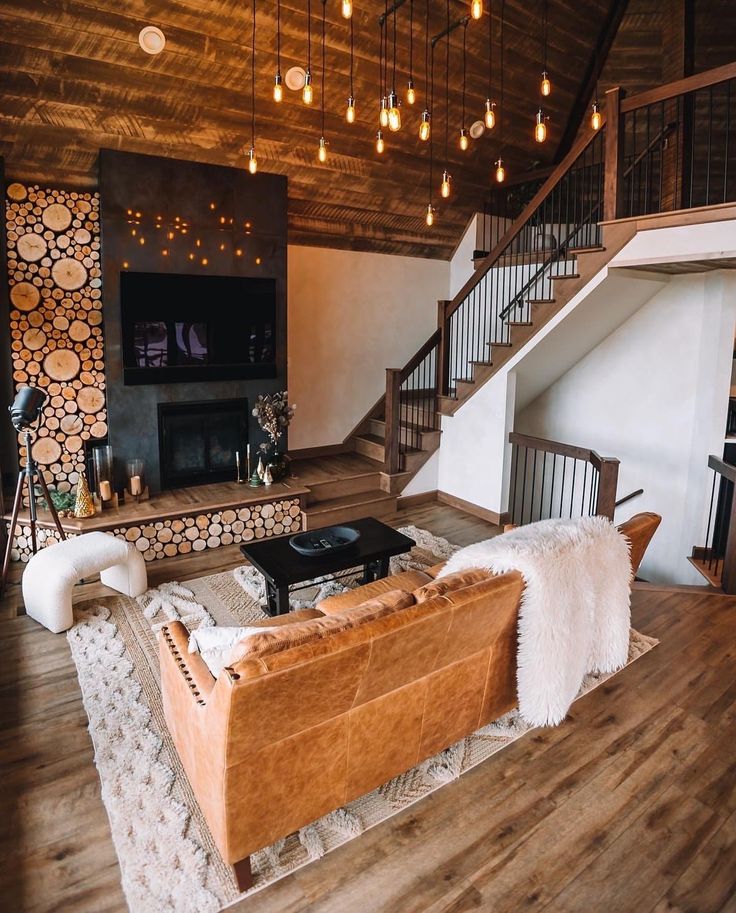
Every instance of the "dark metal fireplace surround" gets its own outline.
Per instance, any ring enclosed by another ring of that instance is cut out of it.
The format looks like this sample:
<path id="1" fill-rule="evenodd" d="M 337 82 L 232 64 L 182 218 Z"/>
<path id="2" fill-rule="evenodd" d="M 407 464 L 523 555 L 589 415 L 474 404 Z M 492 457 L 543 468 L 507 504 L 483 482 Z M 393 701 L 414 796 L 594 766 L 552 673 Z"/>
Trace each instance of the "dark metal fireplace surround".
<path id="1" fill-rule="evenodd" d="M 245 398 L 179 403 L 158 403 L 158 415 L 160 478 L 162 490 L 226 481 L 234 481 L 236 477 L 236 451 L 245 452 L 248 439 L 248 404 Z"/>

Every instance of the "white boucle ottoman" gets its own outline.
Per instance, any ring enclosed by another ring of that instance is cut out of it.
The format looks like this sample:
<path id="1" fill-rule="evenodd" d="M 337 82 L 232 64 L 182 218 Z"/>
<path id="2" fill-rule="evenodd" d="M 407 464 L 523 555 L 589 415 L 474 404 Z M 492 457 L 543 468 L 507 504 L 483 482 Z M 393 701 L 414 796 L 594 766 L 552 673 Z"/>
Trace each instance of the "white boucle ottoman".
<path id="1" fill-rule="evenodd" d="M 84 578 L 100 573 L 102 583 L 128 596 L 137 597 L 147 590 L 147 576 L 144 559 L 133 544 L 118 539 L 104 532 L 90 532 L 42 549 L 28 562 L 22 578 L 22 591 L 27 614 L 54 633 L 65 631 L 73 625 L 72 590 L 75 584 Z"/>

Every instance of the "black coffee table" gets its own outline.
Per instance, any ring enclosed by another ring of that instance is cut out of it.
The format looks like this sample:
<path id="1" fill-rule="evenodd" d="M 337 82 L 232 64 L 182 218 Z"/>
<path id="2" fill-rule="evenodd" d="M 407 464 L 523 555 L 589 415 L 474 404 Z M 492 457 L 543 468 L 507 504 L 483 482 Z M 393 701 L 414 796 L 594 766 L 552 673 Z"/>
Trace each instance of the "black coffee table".
<path id="1" fill-rule="evenodd" d="M 300 555 L 289 543 L 289 537 L 274 538 L 241 545 L 241 551 L 245 558 L 263 574 L 266 583 L 267 603 L 266 612 L 272 616 L 288 614 L 289 610 L 289 589 L 304 589 L 316 578 L 327 576 L 335 580 L 348 575 L 338 573 L 363 565 L 363 584 L 388 576 L 390 557 L 408 552 L 415 545 L 415 541 L 373 518 L 364 518 L 344 524 L 360 531 L 360 538 L 353 546 L 326 556 L 308 557 Z"/>

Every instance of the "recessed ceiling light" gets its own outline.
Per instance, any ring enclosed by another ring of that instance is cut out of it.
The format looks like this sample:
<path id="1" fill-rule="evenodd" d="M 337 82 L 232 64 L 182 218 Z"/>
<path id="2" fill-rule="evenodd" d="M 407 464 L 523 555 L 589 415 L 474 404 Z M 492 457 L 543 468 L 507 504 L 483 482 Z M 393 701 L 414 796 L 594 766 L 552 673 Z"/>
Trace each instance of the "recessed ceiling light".
<path id="1" fill-rule="evenodd" d="M 294 66 L 287 70 L 284 79 L 285 84 L 290 90 L 297 91 L 303 89 L 306 79 L 306 72 L 302 67 Z"/>
<path id="2" fill-rule="evenodd" d="M 166 39 L 164 34 L 159 28 L 152 26 L 146 26 L 139 32 L 139 43 L 141 48 L 147 53 L 151 55 L 156 55 L 163 51 L 166 43 Z"/>
<path id="3" fill-rule="evenodd" d="M 485 126 L 482 120 L 478 120 L 473 123 L 469 129 L 470 135 L 473 139 L 477 139 L 481 137 L 485 131 Z"/>

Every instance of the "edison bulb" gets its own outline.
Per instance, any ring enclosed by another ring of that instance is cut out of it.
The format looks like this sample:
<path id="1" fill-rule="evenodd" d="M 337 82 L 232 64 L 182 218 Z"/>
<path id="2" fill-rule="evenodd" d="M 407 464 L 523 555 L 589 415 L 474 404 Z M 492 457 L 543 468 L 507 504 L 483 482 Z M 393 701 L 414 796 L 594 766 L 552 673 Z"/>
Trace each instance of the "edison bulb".
<path id="1" fill-rule="evenodd" d="M 346 19 L 350 19 L 353 13 L 353 7 L 352 0 L 342 0 L 341 5 L 341 12 L 342 16 Z"/>
<path id="2" fill-rule="evenodd" d="M 401 127 L 401 117 L 398 100 L 396 94 L 392 92 L 389 96 L 388 103 L 388 123 L 389 129 L 393 132 L 397 132 Z"/>
<path id="3" fill-rule="evenodd" d="M 466 128 L 462 128 L 460 132 L 459 144 L 461 151 L 466 151 L 469 146 L 469 140 Z"/>
<path id="4" fill-rule="evenodd" d="M 596 131 L 599 130 L 602 124 L 602 116 L 599 110 L 597 102 L 594 102 L 592 107 L 591 120 L 591 125 L 592 129 Z"/>
<path id="5" fill-rule="evenodd" d="M 311 105 L 313 101 L 313 90 L 311 73 L 308 69 L 305 76 L 305 81 L 302 93 L 302 97 L 304 104 Z"/>
<path id="6" fill-rule="evenodd" d="M 503 165 L 502 161 L 499 157 L 499 159 L 496 163 L 495 178 L 498 183 L 502 183 L 505 179 L 506 175 L 505 169 Z"/>
<path id="7" fill-rule="evenodd" d="M 481 18 L 483 14 L 483 5 L 482 0 L 472 0 L 471 5 L 471 18 L 477 20 Z"/>
<path id="8" fill-rule="evenodd" d="M 348 99 L 347 107 L 346 112 L 346 121 L 351 124 L 355 122 L 356 113 L 355 108 L 355 102 L 352 94 Z"/>
<path id="9" fill-rule="evenodd" d="M 274 101 L 278 103 L 282 102 L 283 96 L 283 91 L 282 78 L 280 73 L 277 73 L 274 80 L 273 95 Z"/>
<path id="10" fill-rule="evenodd" d="M 546 97 L 551 94 L 551 83 L 549 79 L 546 71 L 544 71 L 542 75 L 542 79 L 540 87 L 541 94 Z"/>
<path id="11" fill-rule="evenodd" d="M 496 122 L 495 103 L 488 99 L 486 101 L 486 108 L 484 118 L 484 122 L 487 129 L 493 129 Z"/>
<path id="12" fill-rule="evenodd" d="M 419 130 L 419 136 L 420 140 L 425 141 L 429 140 L 431 131 L 430 119 L 430 113 L 426 108 L 422 115 Z"/>
<path id="13" fill-rule="evenodd" d="M 379 121 L 380 127 L 384 128 L 389 125 L 389 114 L 387 106 L 387 100 L 385 96 L 381 100 L 379 116 Z"/>
<path id="14" fill-rule="evenodd" d="M 434 209 L 431 203 L 429 205 L 428 203 L 425 219 L 427 226 L 430 227 L 434 224 Z"/>
<path id="15" fill-rule="evenodd" d="M 379 128 L 376 135 L 376 152 L 379 154 L 383 154 L 385 147 L 385 143 L 382 132 Z"/>
<path id="16" fill-rule="evenodd" d="M 416 92 L 414 82 L 411 78 L 408 80 L 406 97 L 407 103 L 411 105 L 415 104 L 416 98 Z"/>
<path id="17" fill-rule="evenodd" d="M 443 173 L 442 181 L 440 191 L 442 197 L 447 199 L 450 195 L 451 189 L 451 177 L 446 170 Z"/>
<path id="18" fill-rule="evenodd" d="M 248 169 L 251 175 L 257 173 L 257 160 L 255 151 L 255 147 L 251 147 L 248 154 Z"/>
<path id="19" fill-rule="evenodd" d="M 325 138 L 321 136 L 319 143 L 318 158 L 321 163 L 325 162 L 327 158 L 327 151 Z"/>
<path id="20" fill-rule="evenodd" d="M 541 109 L 540 109 L 537 114 L 534 134 L 536 142 L 541 143 L 545 142 L 547 134 L 547 129 L 544 115 Z"/>

